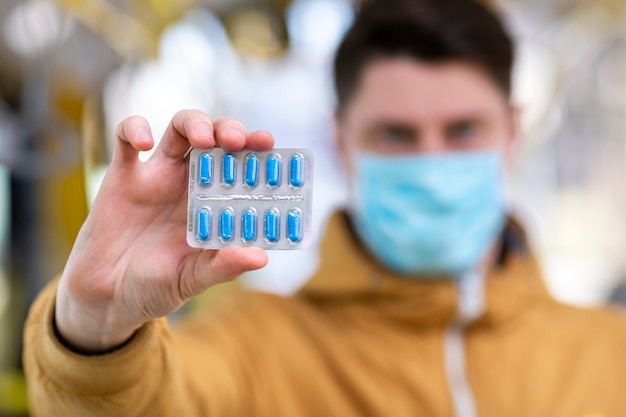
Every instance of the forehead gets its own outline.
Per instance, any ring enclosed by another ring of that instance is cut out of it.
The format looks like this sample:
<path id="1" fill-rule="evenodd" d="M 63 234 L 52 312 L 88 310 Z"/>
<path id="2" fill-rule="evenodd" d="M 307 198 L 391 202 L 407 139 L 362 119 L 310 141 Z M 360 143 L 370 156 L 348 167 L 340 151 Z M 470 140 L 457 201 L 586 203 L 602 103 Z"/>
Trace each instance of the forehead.
<path id="1" fill-rule="evenodd" d="M 477 114 L 495 115 L 506 107 L 507 101 L 505 96 L 501 91 L 481 69 L 469 63 L 453 61 L 433 64 L 400 57 L 401 58 L 382 58 L 373 61 L 365 67 L 355 94 L 347 107 L 348 112 L 352 111 L 365 118 L 409 118 L 415 120 L 432 120 L 447 119 Z"/>

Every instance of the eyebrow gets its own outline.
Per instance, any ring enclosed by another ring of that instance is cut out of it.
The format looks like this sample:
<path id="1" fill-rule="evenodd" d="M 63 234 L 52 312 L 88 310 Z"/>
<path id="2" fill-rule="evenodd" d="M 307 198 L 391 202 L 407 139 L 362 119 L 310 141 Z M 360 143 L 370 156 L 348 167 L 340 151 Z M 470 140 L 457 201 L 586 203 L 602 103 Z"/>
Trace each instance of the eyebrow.
<path id="1" fill-rule="evenodd" d="M 379 131 L 383 129 L 392 129 L 400 131 L 413 133 L 417 133 L 420 131 L 415 126 L 408 122 L 398 120 L 388 119 L 382 119 L 372 123 L 368 129 L 369 131 L 374 132 Z"/>
<path id="2" fill-rule="evenodd" d="M 488 117 L 472 116 L 469 116 L 465 117 L 461 117 L 447 120 L 443 123 L 444 127 L 448 127 L 460 124 L 469 123 L 473 123 L 484 124 L 487 118 Z"/>

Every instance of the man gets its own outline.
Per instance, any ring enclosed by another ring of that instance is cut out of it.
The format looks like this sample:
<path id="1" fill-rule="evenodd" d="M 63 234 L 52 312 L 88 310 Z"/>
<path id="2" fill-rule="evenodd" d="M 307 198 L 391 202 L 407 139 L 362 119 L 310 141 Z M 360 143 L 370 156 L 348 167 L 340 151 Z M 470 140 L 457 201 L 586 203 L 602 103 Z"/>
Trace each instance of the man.
<path id="1" fill-rule="evenodd" d="M 321 248 L 319 270 L 299 293 L 289 298 L 243 291 L 223 299 L 208 311 L 171 329 L 164 317 L 217 283 L 233 280 L 242 272 L 263 267 L 267 259 L 262 249 L 232 248 L 219 251 L 198 251 L 185 244 L 187 151 L 189 147 L 267 150 L 274 145 L 268 132 L 249 132 L 235 119 L 212 120 L 197 111 L 177 113 L 152 159 L 143 165 L 136 154 L 154 144 L 146 121 L 135 116 L 119 124 L 113 161 L 61 277 L 45 289 L 33 307 L 27 324 L 24 358 L 34 416 L 363 416 L 619 416 L 626 410 L 626 321 L 613 311 L 577 309 L 558 304 L 548 296 L 519 226 L 507 219 L 501 184 L 516 134 L 513 110 L 508 102 L 513 49 L 497 18 L 471 0 L 425 1 L 379 0 L 365 4 L 336 54 L 335 75 L 338 100 L 338 143 L 351 183 L 350 207 L 330 219 Z"/>

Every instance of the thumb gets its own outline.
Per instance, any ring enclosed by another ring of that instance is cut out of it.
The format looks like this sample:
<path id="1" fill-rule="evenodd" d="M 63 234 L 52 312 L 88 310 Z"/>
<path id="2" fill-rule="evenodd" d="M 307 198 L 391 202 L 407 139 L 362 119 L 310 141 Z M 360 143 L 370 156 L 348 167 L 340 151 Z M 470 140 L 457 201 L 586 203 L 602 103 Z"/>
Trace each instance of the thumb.
<path id="1" fill-rule="evenodd" d="M 184 300 L 201 294 L 213 286 L 217 284 L 234 280 L 245 272 L 262 268 L 267 264 L 268 260 L 267 254 L 263 249 L 255 247 L 231 247 L 220 250 L 201 250 L 189 256 L 185 261 L 180 277 L 180 293 Z"/>

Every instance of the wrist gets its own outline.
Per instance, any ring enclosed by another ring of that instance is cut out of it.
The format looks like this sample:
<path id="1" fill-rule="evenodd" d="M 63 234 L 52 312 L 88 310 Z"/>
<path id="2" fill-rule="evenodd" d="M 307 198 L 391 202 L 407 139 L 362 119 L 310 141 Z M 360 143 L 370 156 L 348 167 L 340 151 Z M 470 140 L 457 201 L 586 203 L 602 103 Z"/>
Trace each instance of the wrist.
<path id="1" fill-rule="evenodd" d="M 55 314 L 53 317 L 52 325 L 54 334 L 60 343 L 66 348 L 76 353 L 83 355 L 100 355 L 109 353 L 121 349 L 132 340 L 136 332 L 131 333 L 128 337 L 123 336 L 115 337 L 110 339 L 101 335 L 97 337 L 76 336 L 66 337 L 59 329 Z"/>
<path id="2" fill-rule="evenodd" d="M 71 350 L 83 354 L 99 354 L 106 353 L 119 348 L 126 344 L 140 326 L 127 326 L 115 319 L 115 315 L 107 313 L 107 308 L 99 308 L 92 304 L 83 306 L 72 298 L 61 281 L 57 291 L 55 309 L 53 316 L 53 325 L 56 336 L 62 344 Z"/>

